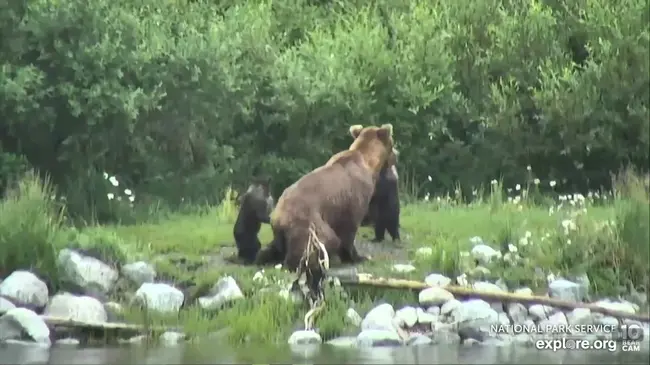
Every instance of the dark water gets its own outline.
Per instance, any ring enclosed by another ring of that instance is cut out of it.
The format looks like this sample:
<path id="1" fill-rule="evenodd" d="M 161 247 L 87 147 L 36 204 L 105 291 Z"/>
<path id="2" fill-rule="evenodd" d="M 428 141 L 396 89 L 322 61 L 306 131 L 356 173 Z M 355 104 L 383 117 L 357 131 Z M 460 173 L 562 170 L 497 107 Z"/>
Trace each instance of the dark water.
<path id="1" fill-rule="evenodd" d="M 254 346 L 235 349 L 215 343 L 205 343 L 198 344 L 189 344 L 170 347 L 148 347 L 131 345 L 108 348 L 90 348 L 54 347 L 50 349 L 17 345 L 0 345 L 0 364 L 63 364 L 67 365 L 82 364 L 120 365 L 133 364 L 231 364 L 236 363 L 259 364 L 281 363 L 288 364 L 535 364 L 649 364 L 650 356 L 647 346 L 637 353 L 623 352 L 614 353 L 603 351 L 565 351 L 553 352 L 549 350 L 542 351 L 514 346 L 498 347 L 484 345 L 462 346 L 437 345 L 412 347 L 382 348 L 340 348 L 326 345 L 297 348 L 282 347 L 268 348 Z"/>

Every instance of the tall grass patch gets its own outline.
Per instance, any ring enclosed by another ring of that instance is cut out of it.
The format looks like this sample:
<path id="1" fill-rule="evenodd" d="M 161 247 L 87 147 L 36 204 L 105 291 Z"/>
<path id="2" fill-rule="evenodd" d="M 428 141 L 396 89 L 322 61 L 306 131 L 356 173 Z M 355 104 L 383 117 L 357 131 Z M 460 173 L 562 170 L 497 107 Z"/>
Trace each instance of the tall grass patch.
<path id="1" fill-rule="evenodd" d="M 7 190 L 6 194 L 0 203 L 0 277 L 5 277 L 15 270 L 30 270 L 38 274 L 56 288 L 60 282 L 56 263 L 57 243 L 62 236 L 63 228 L 63 219 L 62 209 L 58 208 L 52 197 L 54 192 L 47 178 L 41 179 L 35 172 L 28 172 Z"/>

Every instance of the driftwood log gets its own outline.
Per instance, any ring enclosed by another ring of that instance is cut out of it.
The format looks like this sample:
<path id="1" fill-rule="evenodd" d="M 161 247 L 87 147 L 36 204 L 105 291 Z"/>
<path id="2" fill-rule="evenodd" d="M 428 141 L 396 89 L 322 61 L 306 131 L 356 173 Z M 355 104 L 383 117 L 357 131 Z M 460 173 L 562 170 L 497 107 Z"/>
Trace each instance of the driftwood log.
<path id="1" fill-rule="evenodd" d="M 41 315 L 41 319 L 51 328 L 61 327 L 90 332 L 91 331 L 102 331 L 107 334 L 117 335 L 118 334 L 160 334 L 167 331 L 171 331 L 176 329 L 157 326 L 149 326 L 134 324 L 114 322 L 94 322 L 74 320 L 74 319 L 67 317 L 61 317 Z"/>
<path id="2" fill-rule="evenodd" d="M 503 302 L 501 303 L 513 302 L 525 304 L 539 304 L 568 310 L 572 310 L 578 308 L 586 308 L 594 312 L 618 318 L 630 319 L 645 322 L 650 322 L 650 316 L 647 314 L 637 314 L 604 308 L 596 304 L 572 302 L 555 299 L 549 297 L 522 295 L 505 292 L 494 292 L 478 291 L 468 287 L 449 285 L 443 288 L 458 297 L 467 298 L 478 298 L 490 302 Z M 357 274 L 337 276 L 343 286 L 363 286 L 388 289 L 422 290 L 431 287 L 425 283 L 420 281 L 378 277 L 374 277 L 370 274 L 362 273 Z"/>

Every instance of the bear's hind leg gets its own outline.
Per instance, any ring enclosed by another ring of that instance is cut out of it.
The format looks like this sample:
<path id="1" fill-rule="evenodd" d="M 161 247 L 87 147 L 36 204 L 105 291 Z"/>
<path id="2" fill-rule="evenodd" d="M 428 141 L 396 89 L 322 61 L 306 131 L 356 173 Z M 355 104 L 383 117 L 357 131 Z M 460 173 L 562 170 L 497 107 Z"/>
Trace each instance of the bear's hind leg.
<path id="1" fill-rule="evenodd" d="M 354 244 L 354 239 L 356 235 L 356 230 L 346 234 L 341 237 L 341 243 L 338 252 L 342 263 L 354 264 L 362 262 L 367 260 L 370 258 L 359 254 Z"/>
<path id="2" fill-rule="evenodd" d="M 239 249 L 239 256 L 245 264 L 252 264 L 255 262 L 257 255 L 261 248 L 261 244 L 256 234 L 247 241 L 248 243 Z"/>

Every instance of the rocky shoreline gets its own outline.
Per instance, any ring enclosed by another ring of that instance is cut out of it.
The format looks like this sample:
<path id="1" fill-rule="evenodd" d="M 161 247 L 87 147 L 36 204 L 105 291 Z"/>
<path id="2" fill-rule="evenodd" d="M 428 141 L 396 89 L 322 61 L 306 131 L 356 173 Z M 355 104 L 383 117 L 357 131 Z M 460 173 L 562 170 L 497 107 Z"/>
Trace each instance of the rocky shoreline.
<path id="1" fill-rule="evenodd" d="M 247 299 L 233 276 L 223 276 L 200 295 L 191 295 L 185 290 L 159 280 L 153 266 L 143 260 L 123 265 L 119 269 L 81 251 L 69 249 L 59 251 L 57 264 L 62 276 L 62 289 L 52 294 L 46 283 L 31 271 L 16 271 L 0 281 L 0 343 L 16 343 L 37 345 L 42 347 L 80 345 L 86 341 L 83 334 L 47 324 L 49 317 L 66 318 L 80 322 L 107 323 L 122 321 L 122 314 L 127 306 L 146 307 L 148 311 L 178 315 L 188 305 L 198 306 L 202 311 L 213 312 L 221 310 L 226 303 Z M 613 334 L 605 331 L 598 333 L 570 333 L 565 330 L 553 332 L 554 328 L 576 328 L 581 325 L 617 326 L 624 324 L 642 329 L 644 344 L 650 339 L 648 323 L 620 319 L 593 312 L 585 308 L 566 311 L 540 304 L 528 305 L 517 303 L 491 303 L 478 299 L 462 300 L 443 288 L 453 280 L 439 273 L 431 273 L 423 279 L 430 287 L 419 292 L 417 305 L 394 308 L 392 304 L 380 302 L 363 317 L 352 307 L 348 309 L 344 320 L 357 330 L 355 335 L 335 338 L 325 342 L 337 346 L 390 346 L 444 344 L 484 344 L 497 346 L 514 345 L 530 346 L 540 339 L 574 336 L 587 339 L 611 339 Z M 589 302 L 589 278 L 584 276 L 573 280 L 558 278 L 549 279 L 548 297 L 575 302 Z M 531 288 L 507 288 L 502 279 L 496 282 L 478 281 L 467 285 L 476 290 L 488 292 L 511 292 L 520 295 L 533 295 Z M 252 279 L 264 287 L 259 291 L 275 293 L 287 300 L 297 300 L 289 291 L 289 285 L 268 286 L 270 274 L 260 270 Z M 599 306 L 628 313 L 640 313 L 640 305 L 624 300 L 601 299 L 593 303 Z M 298 330 L 289 337 L 288 343 L 293 346 L 323 343 L 318 331 Z M 164 345 L 174 345 L 188 338 L 183 331 L 175 329 L 158 333 L 158 341 Z M 470 253 L 478 262 L 487 262 L 499 252 L 478 242 Z M 140 343 L 150 340 L 146 335 L 132 333 L 128 336 L 119 338 L 117 342 Z M 533 333 L 514 333 L 515 325 L 521 328 L 537 328 L 550 330 Z M 410 264 L 394 264 L 393 271 L 404 271 Z M 338 280 L 333 277 L 334 289 L 343 291 Z M 504 330 L 494 332 L 497 327 Z"/>

